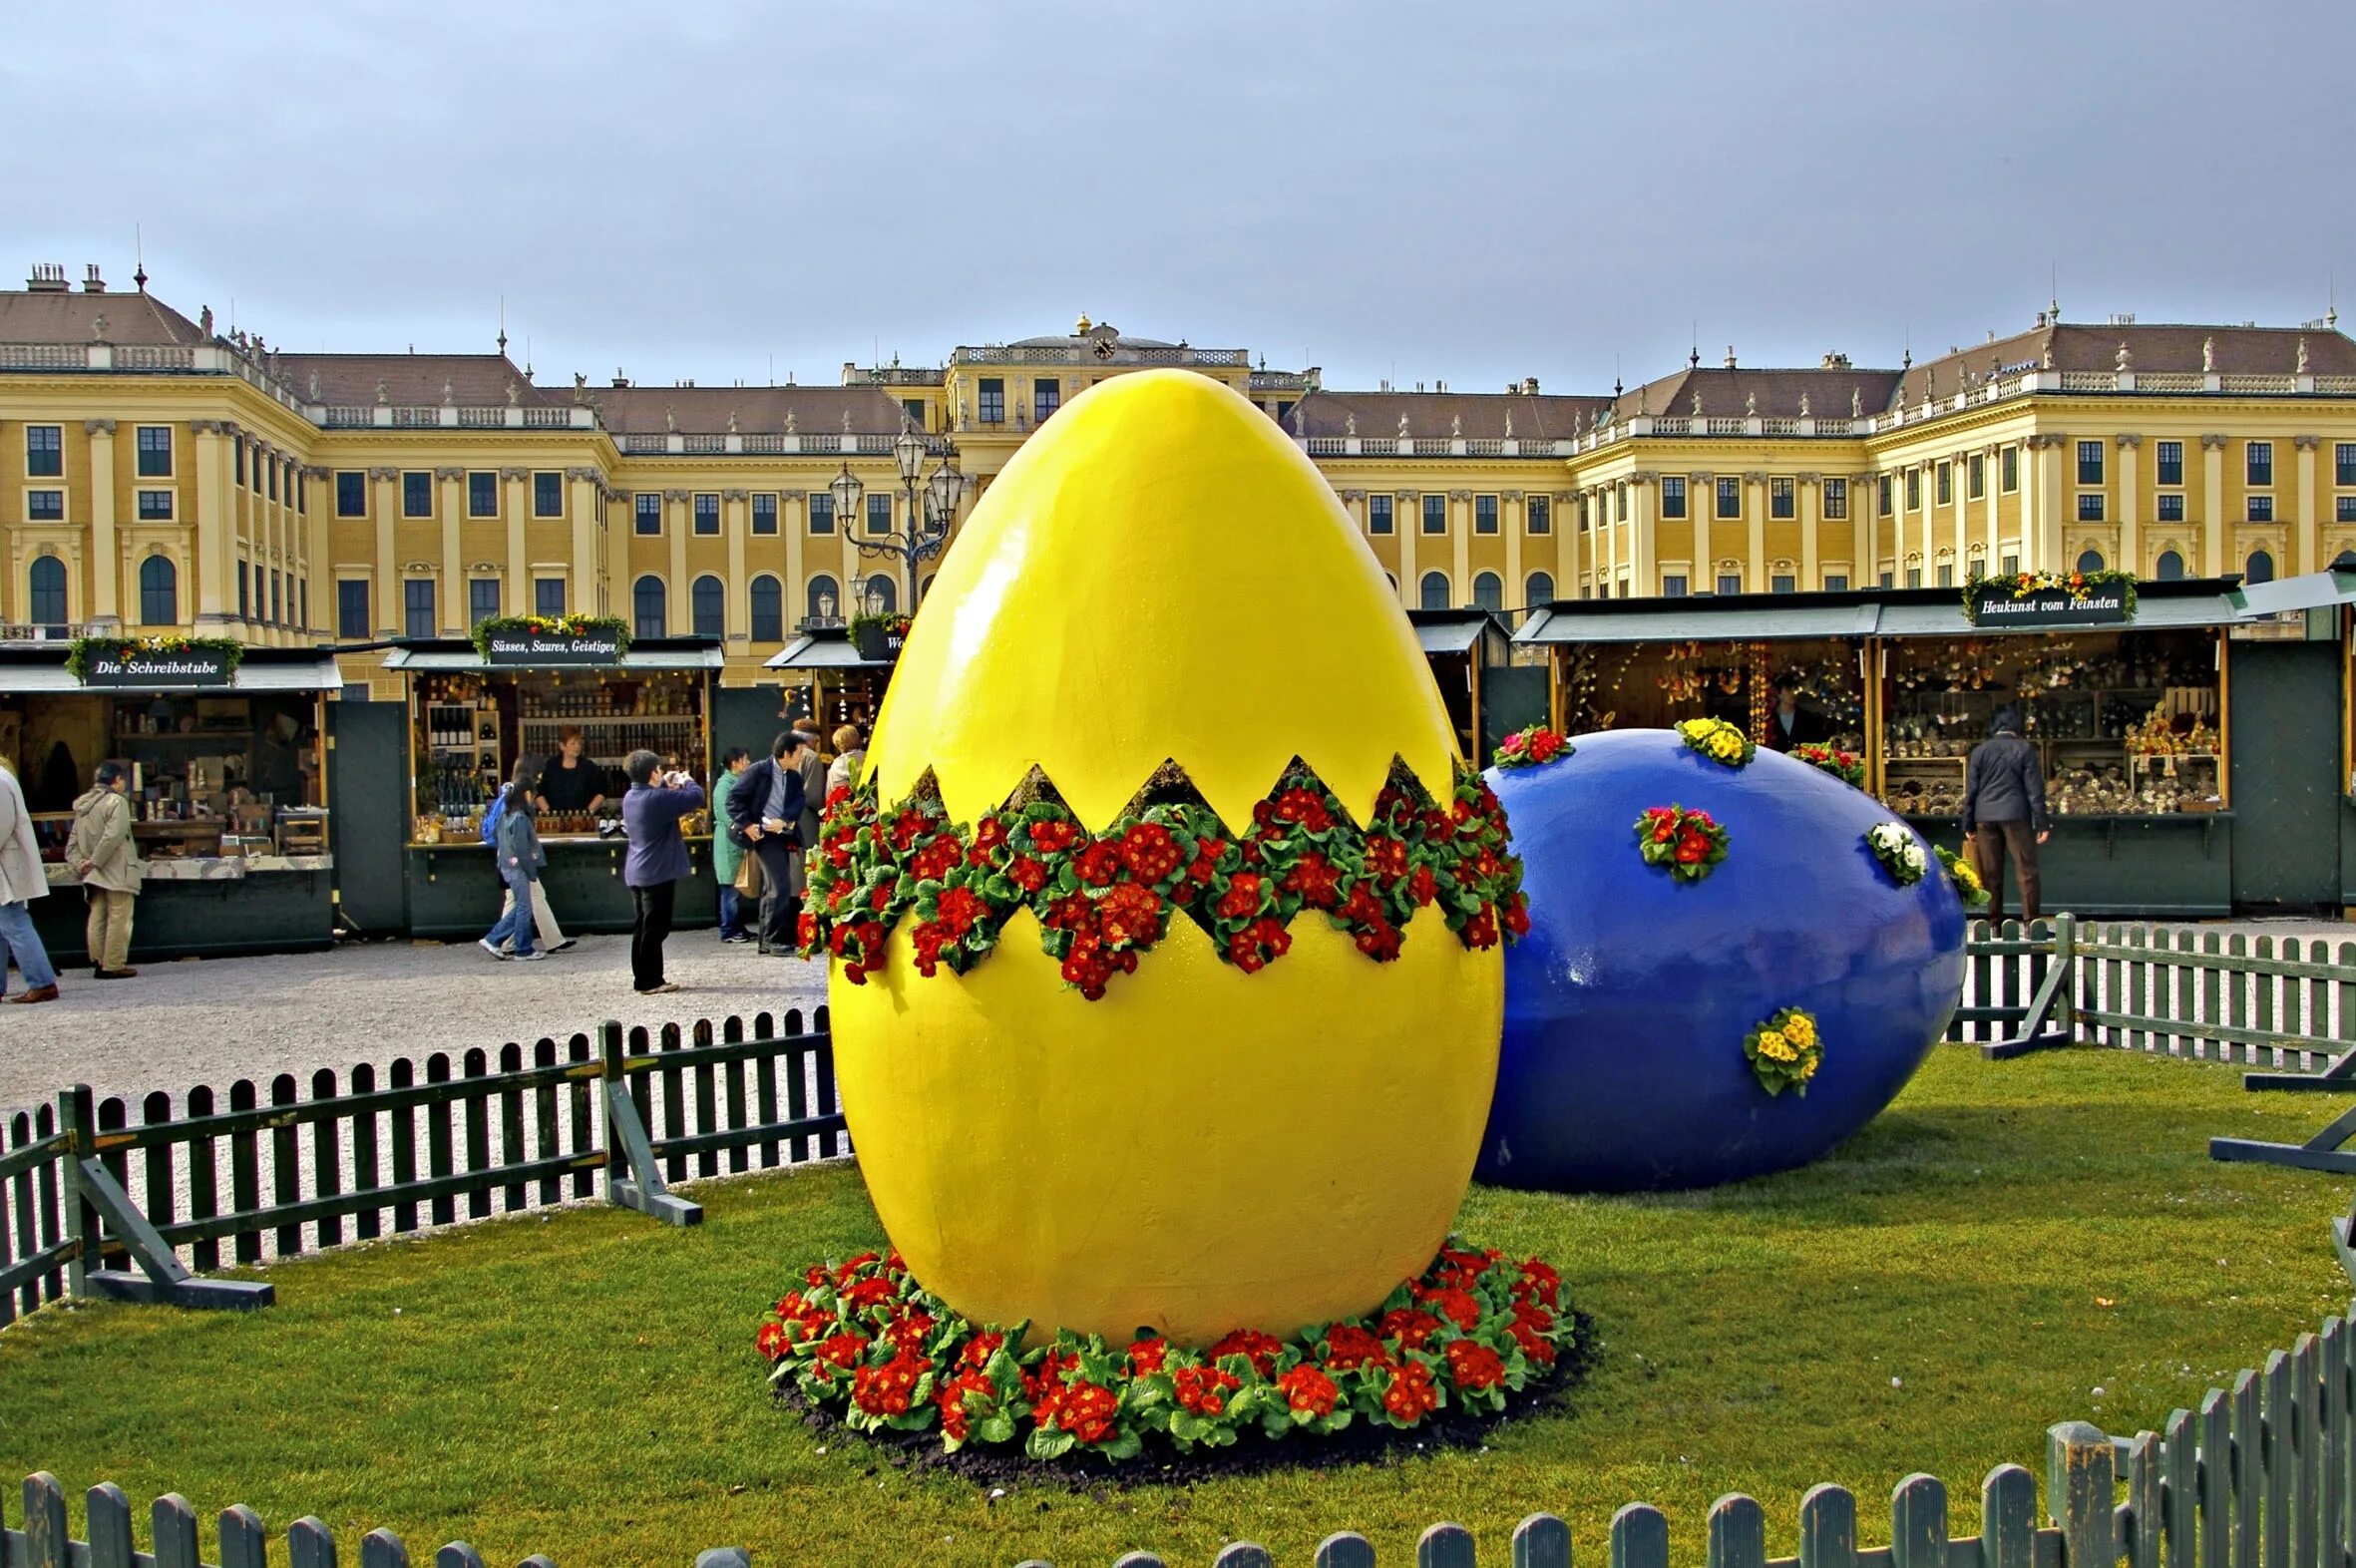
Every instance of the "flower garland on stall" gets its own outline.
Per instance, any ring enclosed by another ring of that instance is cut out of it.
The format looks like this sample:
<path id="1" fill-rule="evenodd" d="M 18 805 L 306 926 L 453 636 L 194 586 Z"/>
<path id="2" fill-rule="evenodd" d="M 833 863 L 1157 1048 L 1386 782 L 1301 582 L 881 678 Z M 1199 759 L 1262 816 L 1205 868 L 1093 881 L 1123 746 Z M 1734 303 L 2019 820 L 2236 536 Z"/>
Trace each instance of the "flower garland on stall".
<path id="1" fill-rule="evenodd" d="M 1573 754 L 1575 749 L 1561 733 L 1542 726 L 1533 726 L 1507 735 L 1493 753 L 1492 765 L 1500 769 L 1515 769 L 1543 764 Z"/>
<path id="2" fill-rule="evenodd" d="M 1756 752 L 1756 744 L 1740 727 L 1724 720 L 1712 718 L 1698 718 L 1679 721 L 1674 728 L 1685 744 L 1700 755 L 1731 768 L 1740 768 L 1750 763 Z"/>
<path id="3" fill-rule="evenodd" d="M 974 1325 L 916 1283 L 898 1254 L 863 1253 L 836 1267 L 813 1266 L 762 1321 L 754 1337 L 773 1388 L 860 1431 L 915 1435 L 937 1430 L 946 1453 L 977 1446 L 1015 1447 L 1034 1461 L 1084 1454 L 1115 1462 L 1137 1457 L 1150 1443 L 1183 1453 L 1232 1446 L 1245 1437 L 1327 1436 L 1360 1422 L 1400 1431 L 1418 1430 L 1449 1406 L 1484 1417 L 1502 1413 L 1511 1398 L 1578 1370 L 1586 1351 L 1586 1324 L 1562 1305 L 1559 1273 L 1538 1258 L 1511 1264 L 1497 1250 L 1471 1251 L 1449 1246 L 1420 1278 L 1402 1284 L 1370 1316 L 1305 1330 L 1290 1340 L 1242 1329 L 1197 1352 L 1148 1334 L 1122 1346 L 1065 1331 L 1025 1352 L 1026 1325 Z"/>
<path id="4" fill-rule="evenodd" d="M 1894 883 L 1902 887 L 1917 884 L 1927 872 L 1927 860 L 1920 841 L 1913 832 L 1901 823 L 1891 821 L 1876 825 L 1863 835 L 1864 841 Z"/>
<path id="5" fill-rule="evenodd" d="M 1759 1080 L 1770 1095 L 1779 1095 L 1786 1087 L 1804 1098 L 1807 1085 L 1821 1065 L 1823 1047 L 1813 1015 L 1798 1007 L 1785 1007 L 1773 1014 L 1748 1034 L 1743 1045 Z"/>
<path id="6" fill-rule="evenodd" d="M 1530 929 L 1520 860 L 1509 851 L 1504 809 L 1477 773 L 1460 767 L 1450 803 L 1438 805 L 1398 763 L 1363 829 L 1352 822 L 1334 794 L 1305 766 L 1289 770 L 1239 834 L 1199 800 L 1149 805 L 1091 834 L 1055 796 L 1049 783 L 966 826 L 952 822 L 928 779 L 889 813 L 879 808 L 873 784 L 832 794 L 823 819 L 798 932 L 800 953 L 842 960 L 844 979 L 857 985 L 882 963 L 890 933 L 913 913 L 907 939 L 920 974 L 965 973 L 988 955 L 1015 911 L 1030 908 L 1066 982 L 1094 1001 L 1161 940 L 1174 913 L 1197 921 L 1226 963 L 1251 974 L 1290 951 L 1294 918 L 1314 909 L 1377 963 L 1397 958 L 1408 922 L 1427 907 L 1470 949 L 1517 940 Z"/>
<path id="7" fill-rule="evenodd" d="M 1697 883 L 1728 857 L 1729 831 L 1705 810 L 1687 810 L 1676 804 L 1648 808 L 1634 824 L 1641 855 L 1648 865 L 1668 870 L 1678 883 Z"/>
<path id="8" fill-rule="evenodd" d="M 172 655 L 186 653 L 212 653 L 220 655 L 225 675 L 233 678 L 245 651 L 245 644 L 233 638 L 169 633 L 158 635 L 114 635 L 78 636 L 69 640 L 65 668 L 77 681 L 88 682 L 94 656 Z"/>
<path id="9" fill-rule="evenodd" d="M 570 612 L 559 614 L 514 614 L 489 617 L 475 623 L 470 636 L 479 653 L 488 659 L 495 634 L 572 637 L 608 636 L 614 639 L 619 650 L 626 653 L 631 639 L 630 623 L 621 616 Z"/>
<path id="10" fill-rule="evenodd" d="M 1978 604 L 1983 589 L 2000 589 L 2016 600 L 2047 592 L 2062 592 L 2073 602 L 2083 602 L 2101 588 L 2116 587 L 2121 590 L 2126 616 L 2132 619 L 2136 612 L 2138 580 L 2130 573 L 2114 570 L 2058 572 L 2049 570 L 1969 579 L 1963 588 L 1962 596 L 1966 619 L 1976 624 L 1979 616 Z"/>
<path id="11" fill-rule="evenodd" d="M 1854 787 L 1863 789 L 1865 780 L 1864 759 L 1853 752 L 1815 743 L 1804 743 L 1793 746 L 1788 754 L 1795 760 L 1803 762 L 1833 776 Z"/>

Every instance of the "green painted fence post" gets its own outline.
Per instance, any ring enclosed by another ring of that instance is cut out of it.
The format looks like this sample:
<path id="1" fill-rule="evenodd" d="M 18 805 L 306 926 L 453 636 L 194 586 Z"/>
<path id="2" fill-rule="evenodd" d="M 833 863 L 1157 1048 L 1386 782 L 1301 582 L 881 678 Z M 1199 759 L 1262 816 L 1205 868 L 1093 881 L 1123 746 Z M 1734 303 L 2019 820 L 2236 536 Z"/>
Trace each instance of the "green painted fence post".
<path id="1" fill-rule="evenodd" d="M 65 1496 L 57 1477 L 43 1470 L 26 1477 L 23 1483 L 25 1558 L 26 1568 L 67 1568 L 71 1556 Z"/>
<path id="2" fill-rule="evenodd" d="M 287 1531 L 287 1551 L 290 1568 L 336 1568 L 335 1544 L 330 1528 L 315 1516 L 307 1515 L 296 1520 Z"/>
<path id="3" fill-rule="evenodd" d="M 1427 1527 L 1418 1539 L 1416 1551 L 1416 1568 L 1476 1568 L 1474 1540 L 1469 1530 L 1458 1524 L 1442 1522 Z"/>
<path id="4" fill-rule="evenodd" d="M 1314 1568 L 1374 1568 L 1376 1559 L 1373 1546 L 1362 1534 L 1346 1531 L 1332 1534 L 1320 1542 L 1313 1559 Z"/>
<path id="5" fill-rule="evenodd" d="M 68 1256 L 68 1296 L 74 1300 L 88 1300 L 87 1276 L 90 1262 L 98 1254 L 100 1239 L 97 1215 L 82 1193 L 81 1161 L 93 1153 L 92 1133 L 95 1126 L 91 1089 L 84 1084 L 59 1092 L 57 1103 L 60 1129 L 69 1141 L 58 1165 L 62 1216 L 71 1250 Z"/>
<path id="6" fill-rule="evenodd" d="M 154 1501 L 151 1512 L 151 1532 L 156 1568 L 199 1568 L 200 1558 L 197 1542 L 197 1522 L 193 1506 L 179 1493 L 168 1493 Z"/>
<path id="7" fill-rule="evenodd" d="M 1613 1517 L 1610 1529 L 1610 1568 L 1669 1568 L 1669 1533 L 1666 1517 L 1653 1505 L 1641 1503 L 1623 1505 Z"/>
<path id="8" fill-rule="evenodd" d="M 1765 1568 L 1766 1560 L 1764 1510 L 1756 1500 L 1743 1494 L 1729 1494 L 1718 1498 L 1708 1514 L 1707 1568 Z"/>
<path id="9" fill-rule="evenodd" d="M 2067 912 L 2058 916 L 2054 925 L 2055 963 L 2064 974 L 2056 995 L 2053 1025 L 2068 1041 L 2075 1041 L 2077 1000 L 2080 980 L 2076 954 L 2076 918 Z"/>
<path id="10" fill-rule="evenodd" d="M 1894 1568 L 1946 1568 L 1948 1549 L 1948 1502 L 1945 1485 L 1934 1476 L 1919 1472 L 1902 1478 L 1893 1489 L 1891 1504 L 1891 1561 Z"/>
<path id="11" fill-rule="evenodd" d="M 1821 1482 L 1805 1492 L 1800 1506 L 1798 1556 L 1799 1568 L 1855 1568 L 1857 1559 L 1855 1498 L 1845 1487 Z M 2012 1564 L 1987 1566 L 1991 1568 L 2016 1568 Z"/>
<path id="12" fill-rule="evenodd" d="M 1980 1568 L 2032 1568 L 2036 1558 L 2037 1526 L 2035 1477 L 2024 1467 L 2006 1463 L 1992 1469 L 1982 1481 Z"/>
<path id="13" fill-rule="evenodd" d="M 2049 1428 L 2048 1507 L 2063 1536 L 2063 1568 L 2113 1568 L 2117 1557 L 2118 1535 L 2114 1514 L 2116 1481 L 2113 1444 L 2107 1435 L 2090 1423 L 2073 1420 Z"/>
<path id="14" fill-rule="evenodd" d="M 1511 1568 L 1572 1568 L 1571 1536 L 1567 1523 L 1559 1517 L 1544 1513 L 1533 1513 L 1519 1522 L 1512 1536 Z M 1374 1568 L 1371 1548 L 1364 1562 L 1364 1568 Z"/>
<path id="15" fill-rule="evenodd" d="M 134 1550 L 131 1507 L 127 1497 L 120 1487 L 109 1481 L 91 1487 L 86 1495 L 86 1533 L 88 1537 L 88 1568 L 134 1568 Z"/>

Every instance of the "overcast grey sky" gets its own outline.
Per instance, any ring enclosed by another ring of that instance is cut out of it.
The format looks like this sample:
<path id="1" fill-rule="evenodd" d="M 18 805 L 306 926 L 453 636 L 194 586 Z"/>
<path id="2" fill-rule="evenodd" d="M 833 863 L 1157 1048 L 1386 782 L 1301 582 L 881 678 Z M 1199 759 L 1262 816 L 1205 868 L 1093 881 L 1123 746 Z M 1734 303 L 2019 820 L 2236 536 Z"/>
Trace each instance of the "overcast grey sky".
<path id="1" fill-rule="evenodd" d="M 640 381 L 836 380 L 844 358 L 938 362 L 951 347 L 1066 329 L 1082 309 L 1132 332 L 1324 366 L 1331 386 L 1444 380 L 1470 391 L 1537 374 L 1549 390 L 1594 390 L 1673 369 L 1697 328 L 1705 360 L 1810 364 L 1827 348 L 1878 364 L 2029 326 L 2055 274 L 2066 317 L 2292 322 L 2323 314 L 2329 273 L 2356 291 L 2346 4 L 1978 3 L 1529 5 L 1223 0 L 754 5 L 415 0 L 393 8 L 137 0 L 98 9 L 14 3 L 0 22 L 0 264 L 96 262 L 127 286 L 139 224 L 155 291 L 193 316 L 205 303 L 287 349 L 490 349 L 503 294 L 509 331 L 544 383 L 623 368 Z"/>

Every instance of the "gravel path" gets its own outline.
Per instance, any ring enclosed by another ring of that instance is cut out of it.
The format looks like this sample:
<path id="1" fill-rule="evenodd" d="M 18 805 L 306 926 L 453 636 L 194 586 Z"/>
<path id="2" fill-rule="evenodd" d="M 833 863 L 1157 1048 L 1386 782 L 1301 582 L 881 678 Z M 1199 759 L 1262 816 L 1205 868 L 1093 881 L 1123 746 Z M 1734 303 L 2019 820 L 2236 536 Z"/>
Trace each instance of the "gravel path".
<path id="1" fill-rule="evenodd" d="M 177 1102 L 196 1082 L 223 1088 L 240 1076 L 263 1083 L 276 1072 L 385 1063 L 391 1059 L 590 1030 L 606 1019 L 648 1024 L 810 1008 L 824 999 L 824 971 L 799 959 L 761 957 L 752 946 L 722 946 L 710 931 L 675 934 L 666 946 L 667 977 L 685 988 L 661 996 L 639 997 L 630 987 L 627 936 L 585 936 L 573 950 L 536 964 L 498 963 L 472 944 L 352 943 L 327 953 L 143 965 L 135 980 L 97 982 L 86 968 L 61 976 L 62 999 L 42 1006 L 0 1006 L 0 1114 L 47 1100 L 68 1084 L 89 1083 L 99 1096 L 167 1089 Z"/>

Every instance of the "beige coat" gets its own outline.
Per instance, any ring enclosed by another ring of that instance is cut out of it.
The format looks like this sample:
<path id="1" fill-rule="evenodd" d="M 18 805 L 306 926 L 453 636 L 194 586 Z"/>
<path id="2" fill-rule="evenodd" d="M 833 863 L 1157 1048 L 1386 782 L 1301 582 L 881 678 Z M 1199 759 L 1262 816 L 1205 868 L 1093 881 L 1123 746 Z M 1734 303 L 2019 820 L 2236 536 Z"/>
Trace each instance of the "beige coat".
<path id="1" fill-rule="evenodd" d="M 85 886 L 136 894 L 140 890 L 142 870 L 133 837 L 133 811 L 126 796 L 116 791 L 94 787 L 75 800 L 76 824 L 68 846 L 68 862 L 80 875 Z"/>
<path id="2" fill-rule="evenodd" d="M 20 786 L 13 773 L 0 766 L 0 904 L 20 904 L 45 895 L 48 889 L 47 877 L 40 860 L 39 847 Z"/>

